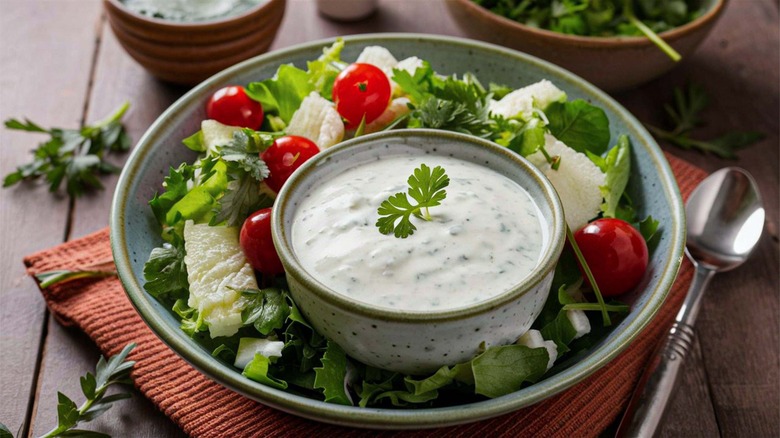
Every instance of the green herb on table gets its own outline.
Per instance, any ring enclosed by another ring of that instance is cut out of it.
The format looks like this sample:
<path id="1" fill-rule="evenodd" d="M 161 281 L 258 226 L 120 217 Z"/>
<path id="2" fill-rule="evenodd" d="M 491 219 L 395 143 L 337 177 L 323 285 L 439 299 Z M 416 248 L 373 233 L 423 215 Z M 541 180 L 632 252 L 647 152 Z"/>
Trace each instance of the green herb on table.
<path id="1" fill-rule="evenodd" d="M 421 164 L 407 180 L 409 187 L 407 193 L 399 192 L 391 196 L 387 200 L 383 201 L 377 211 L 380 217 L 376 224 L 382 234 L 393 234 L 398 238 L 405 238 L 413 234 L 417 228 L 411 221 L 411 216 L 428 221 L 432 219 L 429 211 L 430 207 L 438 206 L 446 197 L 445 189 L 449 184 L 449 178 L 441 166 L 437 166 L 432 170 L 426 164 Z M 413 198 L 418 204 L 412 205 L 406 194 Z"/>
<path id="2" fill-rule="evenodd" d="M 687 150 L 693 149 L 705 153 L 709 152 L 726 159 L 735 159 L 737 150 L 750 146 L 764 138 L 763 133 L 747 131 L 731 131 L 719 137 L 709 140 L 699 140 L 690 137 L 691 131 L 702 124 L 701 114 L 709 104 L 709 97 L 701 85 L 691 84 L 684 88 L 675 88 L 673 103 L 665 104 L 664 108 L 670 121 L 674 127 L 668 131 L 649 125 L 645 125 L 655 137 Z"/>
<path id="3" fill-rule="evenodd" d="M 99 189 L 103 187 L 99 179 L 99 175 L 117 173 L 120 169 L 105 160 L 107 153 L 124 152 L 130 148 L 131 141 L 120 120 L 130 106 L 126 102 L 111 115 L 98 123 L 78 129 L 50 128 L 46 129 L 27 119 L 23 122 L 16 119 L 5 120 L 5 126 L 9 129 L 48 134 L 50 139 L 39 144 L 33 152 L 34 157 L 32 162 L 18 166 L 16 170 L 5 177 L 2 187 L 8 187 L 25 180 L 35 180 L 43 176 L 48 183 L 50 192 L 56 192 L 65 180 L 67 193 L 72 197 L 80 196 L 90 189 Z"/>
<path id="4" fill-rule="evenodd" d="M 114 402 L 132 397 L 130 392 L 121 392 L 106 396 L 108 388 L 116 384 L 132 384 L 129 374 L 135 363 L 134 361 L 126 361 L 126 357 L 135 346 L 135 344 L 129 344 L 118 354 L 107 361 L 101 356 L 96 367 L 95 374 L 89 373 L 80 378 L 81 387 L 86 400 L 79 408 L 68 396 L 58 392 L 58 401 L 57 412 L 58 426 L 41 437 L 74 436 L 107 437 L 109 435 L 87 430 L 75 429 L 79 423 L 92 421 L 111 407 Z"/>
<path id="5" fill-rule="evenodd" d="M 76 280 L 90 278 L 104 278 L 118 275 L 115 270 L 54 270 L 35 274 L 35 277 L 38 281 L 41 289 L 45 289 L 54 285 Z"/>
<path id="6" fill-rule="evenodd" d="M 497 14 L 531 27 L 541 28 L 565 34 L 594 37 L 633 36 L 645 36 L 655 44 L 674 61 L 680 61 L 680 55 L 657 35 L 692 21 L 703 13 L 698 1 L 692 0 L 545 0 L 538 1 L 518 0 L 472 0 L 477 4 Z"/>

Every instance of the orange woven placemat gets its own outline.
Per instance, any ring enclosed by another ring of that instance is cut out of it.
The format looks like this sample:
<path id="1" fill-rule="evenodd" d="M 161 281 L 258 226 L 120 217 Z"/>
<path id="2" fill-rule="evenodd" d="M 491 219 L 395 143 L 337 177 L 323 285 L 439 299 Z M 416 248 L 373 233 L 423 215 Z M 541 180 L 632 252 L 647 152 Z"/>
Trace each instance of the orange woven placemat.
<path id="1" fill-rule="evenodd" d="M 93 339 L 105 354 L 114 355 L 130 342 L 139 344 L 129 357 L 137 362 L 132 372 L 136 387 L 189 435 L 197 437 L 266 437 L 307 435 L 348 437 L 365 435 L 388 436 L 396 433 L 388 431 L 368 431 L 329 425 L 301 418 L 265 406 L 227 389 L 198 372 L 160 341 L 143 322 L 131 304 L 117 278 L 78 281 L 56 285 L 41 292 L 52 313 L 63 325 L 77 327 Z M 490 435 L 547 437 L 556 436 L 596 436 L 612 423 L 624 409 L 633 388 L 655 345 L 672 322 L 692 279 L 693 269 L 686 259 L 665 304 L 650 324 L 621 355 L 587 379 L 562 393 L 530 407 L 492 419 L 451 428 L 403 432 L 404 436 L 469 436 Z M 51 270 L 85 268 L 111 259 L 108 228 L 27 257 L 25 261 L 30 275 Z M 675 157 L 668 157 L 684 198 L 688 196 L 697 183 L 706 176 L 703 171 Z"/>

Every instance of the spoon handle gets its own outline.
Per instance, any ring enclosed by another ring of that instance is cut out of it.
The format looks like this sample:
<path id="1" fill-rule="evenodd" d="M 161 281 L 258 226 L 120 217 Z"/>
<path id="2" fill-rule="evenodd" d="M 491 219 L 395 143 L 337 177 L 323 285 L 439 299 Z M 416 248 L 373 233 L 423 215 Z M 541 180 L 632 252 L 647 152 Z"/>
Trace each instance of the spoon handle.
<path id="1" fill-rule="evenodd" d="M 715 271 L 697 265 L 695 277 L 676 319 L 666 338 L 654 353 L 637 386 L 616 434 L 617 437 L 651 437 L 655 435 L 663 417 L 668 402 L 672 395 L 679 371 L 693 344 L 694 336 L 693 324 L 697 315 L 701 297 Z"/>

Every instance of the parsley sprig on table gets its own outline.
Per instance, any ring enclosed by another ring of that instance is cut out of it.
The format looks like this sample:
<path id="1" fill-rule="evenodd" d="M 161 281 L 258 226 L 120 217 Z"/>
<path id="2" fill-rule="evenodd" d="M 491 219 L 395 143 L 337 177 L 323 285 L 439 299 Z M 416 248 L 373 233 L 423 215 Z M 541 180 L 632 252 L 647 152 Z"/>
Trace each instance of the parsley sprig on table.
<path id="1" fill-rule="evenodd" d="M 120 120 L 130 106 L 127 102 L 107 118 L 93 125 L 77 129 L 50 128 L 46 129 L 27 119 L 22 122 L 16 119 L 5 120 L 5 126 L 9 129 L 48 134 L 50 139 L 39 144 L 33 152 L 34 157 L 32 162 L 17 167 L 16 171 L 6 175 L 2 187 L 8 187 L 25 180 L 35 180 L 43 176 L 49 184 L 49 192 L 56 192 L 64 180 L 68 196 L 75 197 L 82 195 L 89 189 L 99 189 L 103 187 L 97 176 L 104 174 L 117 173 L 120 169 L 105 160 L 106 152 L 126 152 L 130 147 L 131 141 Z"/>
<path id="2" fill-rule="evenodd" d="M 135 346 L 135 344 L 127 344 L 120 353 L 112 357 L 107 361 L 101 355 L 96 367 L 95 374 L 88 373 L 80 378 L 81 387 L 86 400 L 79 408 L 68 396 L 58 392 L 57 418 L 58 426 L 41 437 L 45 438 L 61 436 L 75 436 L 106 437 L 110 435 L 92 431 L 76 429 L 79 423 L 92 421 L 111 407 L 114 402 L 132 397 L 130 392 L 121 392 L 106 396 L 108 388 L 116 384 L 132 384 L 129 373 L 135 363 L 134 361 L 126 361 L 126 357 Z"/>
<path id="3" fill-rule="evenodd" d="M 449 184 L 450 180 L 441 166 L 437 166 L 432 170 L 426 164 L 421 164 L 407 180 L 409 187 L 407 193 L 399 192 L 391 196 L 387 200 L 383 201 L 377 211 L 380 216 L 376 224 L 382 234 L 393 234 L 398 238 L 405 238 L 413 234 L 417 228 L 411 221 L 411 215 L 427 221 L 432 220 L 428 208 L 440 205 L 441 201 L 447 197 L 445 189 Z M 416 201 L 417 205 L 412 205 L 406 193 Z"/>
<path id="4" fill-rule="evenodd" d="M 717 138 L 709 140 L 699 140 L 690 137 L 692 130 L 702 124 L 700 115 L 709 104 L 709 97 L 701 85 L 692 84 L 684 88 L 674 88 L 674 102 L 663 106 L 674 127 L 670 130 L 661 129 L 650 125 L 645 125 L 651 133 L 660 139 L 687 150 L 693 149 L 714 154 L 722 158 L 735 159 L 737 150 L 747 147 L 764 138 L 763 134 L 759 132 L 741 131 L 731 131 Z"/>

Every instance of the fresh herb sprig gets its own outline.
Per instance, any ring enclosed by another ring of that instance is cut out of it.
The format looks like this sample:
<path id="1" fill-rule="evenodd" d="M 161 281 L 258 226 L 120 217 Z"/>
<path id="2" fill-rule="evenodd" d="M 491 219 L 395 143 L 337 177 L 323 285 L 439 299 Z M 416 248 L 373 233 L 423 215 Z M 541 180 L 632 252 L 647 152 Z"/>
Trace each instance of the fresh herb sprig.
<path id="1" fill-rule="evenodd" d="M 54 270 L 39 273 L 35 275 L 41 289 L 45 289 L 54 285 L 76 280 L 90 278 L 103 278 L 115 276 L 118 274 L 115 270 Z"/>
<path id="2" fill-rule="evenodd" d="M 719 137 L 709 140 L 702 140 L 691 138 L 690 135 L 694 128 L 702 125 L 701 114 L 709 104 L 709 97 L 702 86 L 695 84 L 690 84 L 686 88 L 674 88 L 674 101 L 664 105 L 665 112 L 674 126 L 671 130 L 666 130 L 649 125 L 645 125 L 657 138 L 684 149 L 689 150 L 693 149 L 706 153 L 712 153 L 722 158 L 729 159 L 737 158 L 736 151 L 749 146 L 763 139 L 764 135 L 760 132 L 742 131 L 731 131 Z"/>
<path id="3" fill-rule="evenodd" d="M 421 164 L 407 180 L 409 187 L 407 193 L 399 192 L 391 196 L 387 200 L 383 201 L 377 211 L 380 217 L 375 224 L 381 233 L 387 235 L 392 233 L 398 238 L 405 238 L 413 234 L 417 228 L 411 221 L 411 216 L 428 221 L 432 219 L 429 211 L 430 207 L 438 206 L 446 197 L 445 189 L 449 184 L 450 180 L 441 166 L 437 166 L 432 169 L 425 164 Z M 413 198 L 418 204 L 412 205 L 406 194 Z"/>
<path id="4" fill-rule="evenodd" d="M 4 178 L 3 187 L 10 187 L 24 180 L 35 180 L 43 176 L 48 183 L 50 192 L 57 192 L 64 180 L 68 196 L 78 197 L 90 189 L 99 189 L 104 188 L 98 177 L 104 174 L 117 173 L 120 169 L 104 159 L 107 152 L 124 152 L 130 148 L 131 141 L 121 122 L 123 116 L 129 107 L 129 103 L 125 103 L 107 118 L 92 125 L 77 129 L 50 128 L 46 129 L 27 119 L 22 122 L 16 119 L 5 120 L 5 126 L 9 129 L 48 134 L 50 139 L 39 144 L 33 152 L 34 157 L 32 162 L 18 166 L 16 170 Z"/>
<path id="5" fill-rule="evenodd" d="M 44 438 L 62 436 L 110 437 L 106 434 L 74 428 L 80 423 L 92 421 L 111 407 L 114 402 L 132 397 L 130 392 L 121 392 L 107 396 L 105 394 L 109 387 L 116 384 L 132 384 L 129 374 L 135 362 L 126 360 L 127 356 L 136 345 L 132 343 L 124 347 L 120 353 L 112 357 L 107 361 L 101 355 L 96 367 L 95 374 L 88 373 L 80 378 L 81 388 L 86 400 L 79 408 L 69 397 L 58 391 L 58 399 L 57 414 L 58 426 L 42 436 Z"/>

